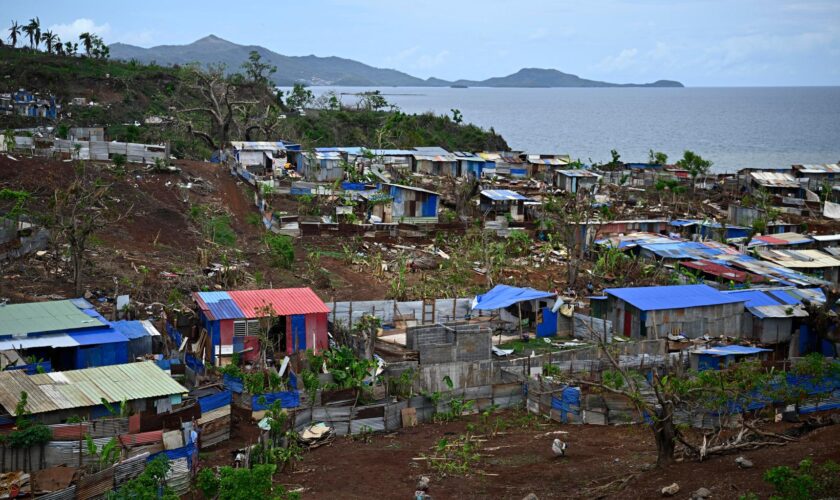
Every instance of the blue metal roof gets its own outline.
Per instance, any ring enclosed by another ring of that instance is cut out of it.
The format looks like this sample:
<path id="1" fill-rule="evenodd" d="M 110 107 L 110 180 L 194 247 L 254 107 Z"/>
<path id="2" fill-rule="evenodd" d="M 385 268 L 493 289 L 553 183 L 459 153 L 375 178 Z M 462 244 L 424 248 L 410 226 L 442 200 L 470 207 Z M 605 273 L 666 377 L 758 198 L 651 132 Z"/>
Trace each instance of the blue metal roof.
<path id="1" fill-rule="evenodd" d="M 678 227 L 694 225 L 698 224 L 699 222 L 698 220 L 680 219 L 676 219 L 671 221 L 670 221 L 669 225 Z"/>
<path id="2" fill-rule="evenodd" d="M 112 328 L 124 336 L 128 339 L 135 339 L 145 337 L 150 333 L 146 330 L 141 321 L 122 320 L 111 323 Z"/>
<path id="3" fill-rule="evenodd" d="M 782 303 L 786 305 L 795 305 L 801 303 L 800 299 L 792 294 L 784 290 L 774 290 L 769 292 Z"/>
<path id="4" fill-rule="evenodd" d="M 209 312 L 212 320 L 238 319 L 245 318 L 246 316 L 226 291 L 215 291 L 213 292 L 199 292 L 195 294 L 207 306 L 206 308 Z"/>
<path id="5" fill-rule="evenodd" d="M 719 356 L 736 355 L 745 355 L 754 354 L 762 352 L 768 352 L 772 350 L 768 349 L 754 347 L 735 345 L 730 345 L 726 346 L 719 346 L 706 349 L 699 351 L 699 353 Z"/>
<path id="6" fill-rule="evenodd" d="M 659 286 L 606 289 L 605 293 L 625 301 L 641 310 L 658 310 L 708 306 L 742 302 L 744 299 L 723 293 L 707 285 L 695 285 Z"/>
<path id="7" fill-rule="evenodd" d="M 69 336 L 81 346 L 97 345 L 111 343 L 127 342 L 128 338 L 116 330 L 109 328 L 110 329 L 91 332 L 68 333 Z"/>
<path id="8" fill-rule="evenodd" d="M 482 190 L 480 194 L 483 196 L 495 201 L 502 201 L 521 200 L 526 201 L 531 200 L 525 196 L 510 190 Z"/>
<path id="9" fill-rule="evenodd" d="M 722 292 L 744 300 L 745 300 L 745 307 L 775 306 L 781 303 L 764 291 L 760 290 L 737 290 L 735 291 Z"/>

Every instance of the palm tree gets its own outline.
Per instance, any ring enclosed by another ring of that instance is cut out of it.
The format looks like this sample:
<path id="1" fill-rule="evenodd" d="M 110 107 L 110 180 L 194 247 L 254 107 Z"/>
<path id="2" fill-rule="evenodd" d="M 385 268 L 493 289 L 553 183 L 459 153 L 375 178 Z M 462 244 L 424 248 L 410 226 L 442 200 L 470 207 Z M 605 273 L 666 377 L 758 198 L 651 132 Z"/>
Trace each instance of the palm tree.
<path id="1" fill-rule="evenodd" d="M 89 57 L 91 55 L 91 51 L 93 44 L 93 40 L 92 36 L 89 32 L 85 32 L 79 35 L 79 39 L 83 44 L 86 53 Z"/>
<path id="2" fill-rule="evenodd" d="M 66 55 L 75 55 L 75 53 L 73 49 L 73 43 L 68 41 L 69 42 L 65 42 L 64 47 L 64 51 Z"/>
<path id="3" fill-rule="evenodd" d="M 21 26 L 14 20 L 12 25 L 9 29 L 10 34 L 9 39 L 13 47 L 15 47 L 18 41 L 18 38 L 21 34 Z"/>
<path id="4" fill-rule="evenodd" d="M 40 21 L 38 17 L 30 20 L 30 22 L 34 27 L 35 47 L 36 51 L 40 42 L 41 36 L 41 30 Z"/>
<path id="5" fill-rule="evenodd" d="M 49 30 L 44 32 L 41 36 L 41 40 L 45 43 L 46 47 L 46 52 L 51 54 L 54 45 L 58 37 Z"/>
<path id="6" fill-rule="evenodd" d="M 53 47 L 56 54 L 63 55 L 63 46 L 60 38 L 58 35 L 54 35 L 55 39 L 54 37 Z"/>
<path id="7" fill-rule="evenodd" d="M 30 43 L 30 47 L 34 46 L 33 42 L 34 34 L 35 33 L 34 28 L 32 24 L 22 26 L 22 31 L 29 39 Z"/>

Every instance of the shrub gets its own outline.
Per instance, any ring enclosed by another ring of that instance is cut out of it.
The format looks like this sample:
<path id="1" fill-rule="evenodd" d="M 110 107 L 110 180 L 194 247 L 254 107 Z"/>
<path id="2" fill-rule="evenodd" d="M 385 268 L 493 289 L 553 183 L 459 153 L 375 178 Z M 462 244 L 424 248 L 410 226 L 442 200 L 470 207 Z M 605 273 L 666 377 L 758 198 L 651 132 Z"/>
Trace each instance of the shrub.
<path id="1" fill-rule="evenodd" d="M 276 268 L 290 269 L 294 261 L 294 249 L 291 237 L 283 235 L 267 234 L 264 239 L 269 251 L 269 256 L 271 265 Z"/>

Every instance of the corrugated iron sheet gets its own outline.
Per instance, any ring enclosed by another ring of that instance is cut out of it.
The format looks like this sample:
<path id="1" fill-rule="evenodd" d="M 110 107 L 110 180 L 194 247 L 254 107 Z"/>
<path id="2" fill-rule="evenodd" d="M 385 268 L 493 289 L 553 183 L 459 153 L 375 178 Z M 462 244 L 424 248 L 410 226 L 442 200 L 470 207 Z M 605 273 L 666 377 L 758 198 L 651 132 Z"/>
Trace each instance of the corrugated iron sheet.
<path id="1" fill-rule="evenodd" d="M 246 318 L 258 318 L 267 316 L 264 311 L 267 305 L 272 309 L 274 314 L 281 316 L 308 314 L 321 314 L 328 313 L 329 309 L 321 299 L 309 288 L 289 288 L 283 289 L 233 291 L 228 293 L 239 308 L 244 313 Z"/>
<path id="2" fill-rule="evenodd" d="M 118 463 L 113 467 L 114 471 L 114 484 L 115 488 L 118 488 L 125 483 L 139 476 L 145 469 L 147 460 L 149 453 L 145 452 Z"/>
<path id="3" fill-rule="evenodd" d="M 184 495 L 189 492 L 190 486 L 190 470 L 187 458 L 179 458 L 169 461 L 170 468 L 166 476 L 166 482 L 174 491 L 178 496 Z"/>
<path id="4" fill-rule="evenodd" d="M 0 307 L 0 335 L 21 335 L 31 333 L 39 333 L 61 331 L 67 331 L 106 326 L 103 322 L 87 315 L 70 300 L 4 305 Z"/>
<path id="5" fill-rule="evenodd" d="M 112 467 L 93 474 L 88 474 L 80 478 L 77 484 L 77 500 L 88 500 L 102 497 L 114 489 L 114 468 Z"/>
<path id="6" fill-rule="evenodd" d="M 699 285 L 657 286 L 607 289 L 604 293 L 618 298 L 642 310 L 657 310 L 709 306 L 733 303 L 744 302 L 739 298 L 725 294 L 707 285 Z"/>
<path id="7" fill-rule="evenodd" d="M 75 500 L 76 494 L 76 486 L 74 485 L 67 488 L 49 493 L 38 497 L 39 500 Z"/>
<path id="8" fill-rule="evenodd" d="M 22 390 L 28 393 L 28 404 L 27 410 L 34 414 L 52 411 L 99 405 L 103 399 L 111 403 L 184 394 L 189 391 L 176 382 L 152 361 L 132 363 L 29 376 L 19 371 L 0 371 L 0 403 L 8 412 L 13 413 Z"/>

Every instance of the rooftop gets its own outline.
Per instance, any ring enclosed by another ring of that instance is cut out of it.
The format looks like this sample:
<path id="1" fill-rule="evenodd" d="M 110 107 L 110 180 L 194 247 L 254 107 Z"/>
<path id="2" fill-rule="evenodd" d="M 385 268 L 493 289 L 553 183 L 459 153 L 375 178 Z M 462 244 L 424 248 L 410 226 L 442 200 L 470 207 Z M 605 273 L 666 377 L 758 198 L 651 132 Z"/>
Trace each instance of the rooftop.
<path id="1" fill-rule="evenodd" d="M 279 316 L 309 314 L 330 313 L 329 309 L 319 297 L 309 288 L 290 288 L 286 289 L 278 289 L 208 292 L 195 292 L 193 296 L 199 306 L 207 317 L 212 320 L 239 319 L 252 319 L 263 318 L 273 314 Z"/>
<path id="2" fill-rule="evenodd" d="M 674 309 L 721 305 L 725 304 L 743 302 L 744 299 L 727 295 L 707 285 L 656 286 L 606 289 L 604 293 L 618 298 L 644 311 Z"/>
<path id="3" fill-rule="evenodd" d="M 833 267 L 840 267 L 840 260 L 826 253 L 819 250 L 784 250 L 780 249 L 774 250 L 769 249 L 758 252 L 761 258 L 791 269 L 815 269 Z"/>
<path id="4" fill-rule="evenodd" d="M 752 177 L 759 185 L 767 187 L 790 188 L 801 188 L 799 183 L 791 174 L 780 172 L 760 172 L 749 172 Z"/>
<path id="5" fill-rule="evenodd" d="M 75 330 L 107 326 L 105 322 L 98 317 L 87 314 L 75 301 L 67 300 L 0 305 L 0 335 L 11 335 L 20 336 L 32 333 L 65 332 Z"/>
<path id="6" fill-rule="evenodd" d="M 483 196 L 495 201 L 507 201 L 524 200 L 522 201 L 530 200 L 530 198 L 510 190 L 482 190 L 480 194 Z"/>
<path id="7" fill-rule="evenodd" d="M 34 414 L 101 405 L 103 400 L 112 403 L 142 399 L 163 397 L 188 393 L 187 389 L 176 382 L 152 361 L 123 364 L 69 371 L 30 375 L 18 370 L 0 372 L 0 405 L 13 415 L 22 391 L 28 394 L 27 410 Z"/>

